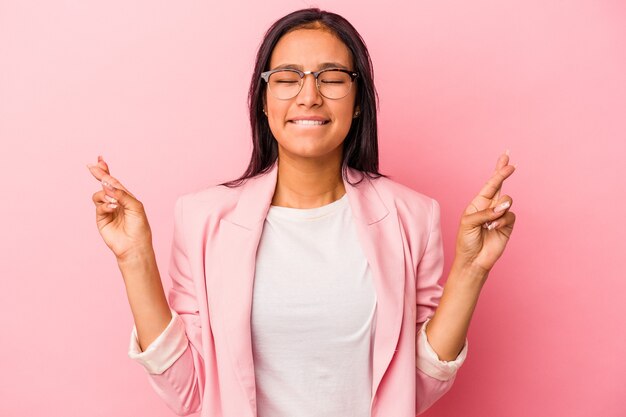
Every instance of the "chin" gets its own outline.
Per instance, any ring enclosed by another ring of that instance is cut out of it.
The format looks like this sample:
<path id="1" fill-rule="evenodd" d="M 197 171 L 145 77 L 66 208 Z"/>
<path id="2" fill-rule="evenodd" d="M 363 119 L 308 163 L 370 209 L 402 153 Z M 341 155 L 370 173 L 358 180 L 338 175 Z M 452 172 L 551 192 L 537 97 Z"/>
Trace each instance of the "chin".
<path id="1" fill-rule="evenodd" d="M 283 151 L 295 157 L 308 158 L 328 158 L 332 157 L 334 152 L 338 151 L 341 152 L 341 142 L 336 146 L 316 146 L 315 144 L 311 144 L 311 146 L 302 146 L 304 144 L 299 144 L 300 146 L 282 146 Z"/>

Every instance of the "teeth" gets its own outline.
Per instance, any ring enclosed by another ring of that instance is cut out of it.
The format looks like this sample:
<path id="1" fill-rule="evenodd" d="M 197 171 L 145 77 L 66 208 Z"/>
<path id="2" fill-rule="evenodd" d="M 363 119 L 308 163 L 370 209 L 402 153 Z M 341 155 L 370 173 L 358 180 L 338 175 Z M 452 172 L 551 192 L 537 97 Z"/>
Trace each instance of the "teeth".
<path id="1" fill-rule="evenodd" d="M 323 121 L 307 120 L 295 120 L 292 122 L 296 124 L 307 125 L 321 125 L 325 123 Z"/>

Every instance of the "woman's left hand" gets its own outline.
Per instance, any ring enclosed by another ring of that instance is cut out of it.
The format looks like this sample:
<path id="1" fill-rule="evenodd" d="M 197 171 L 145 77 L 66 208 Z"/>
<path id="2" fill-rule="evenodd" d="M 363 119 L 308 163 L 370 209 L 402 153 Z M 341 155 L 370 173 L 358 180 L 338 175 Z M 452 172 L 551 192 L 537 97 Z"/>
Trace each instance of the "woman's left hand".
<path id="1" fill-rule="evenodd" d="M 462 266 L 477 268 L 487 274 L 502 254 L 511 235 L 515 221 L 515 214 L 510 211 L 512 200 L 510 196 L 506 195 L 500 196 L 503 181 L 515 171 L 515 166 L 509 164 L 508 151 L 499 157 L 494 173 L 480 191 L 466 208 L 462 217 L 457 237 L 455 262 Z"/>

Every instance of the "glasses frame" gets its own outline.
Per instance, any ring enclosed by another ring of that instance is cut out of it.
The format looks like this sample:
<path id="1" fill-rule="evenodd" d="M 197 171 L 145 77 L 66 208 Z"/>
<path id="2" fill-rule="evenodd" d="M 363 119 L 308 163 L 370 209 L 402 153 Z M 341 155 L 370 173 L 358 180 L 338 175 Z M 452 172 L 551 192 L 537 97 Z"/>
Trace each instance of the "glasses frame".
<path id="1" fill-rule="evenodd" d="M 279 100 L 290 100 L 297 96 L 302 90 L 304 83 L 304 77 L 309 74 L 313 75 L 315 79 L 315 83 L 318 93 L 325 98 L 332 100 L 337 100 L 346 97 L 350 92 L 355 79 L 360 75 L 356 72 L 340 68 L 327 68 L 317 71 L 302 71 L 292 68 L 279 68 L 267 71 L 261 73 L 261 78 L 266 82 L 268 89 L 272 95 L 274 97 Z M 350 87 L 344 96 L 337 98 L 330 98 L 321 93 L 320 89 L 319 78 L 318 80 L 319 75 L 328 71 L 338 71 L 350 75 L 351 79 Z M 273 74 L 281 71 L 289 71 L 297 73 L 300 76 L 299 91 L 290 98 L 280 98 L 276 97 L 269 86 L 269 77 Z"/>

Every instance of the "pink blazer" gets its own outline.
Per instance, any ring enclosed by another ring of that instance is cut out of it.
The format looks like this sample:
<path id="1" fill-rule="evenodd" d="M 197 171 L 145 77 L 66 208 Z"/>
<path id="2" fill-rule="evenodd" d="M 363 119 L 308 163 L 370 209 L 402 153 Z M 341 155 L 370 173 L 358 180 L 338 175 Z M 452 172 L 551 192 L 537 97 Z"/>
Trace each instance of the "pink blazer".
<path id="1" fill-rule="evenodd" d="M 255 379 L 252 350 L 250 316 L 256 253 L 264 223 L 275 189 L 278 171 L 276 162 L 269 171 L 236 188 L 217 186 L 182 196 L 176 201 L 174 233 L 169 273 L 173 284 L 168 296 L 173 318 L 162 334 L 142 353 L 138 346 L 134 327 L 128 356 L 145 366 L 150 384 L 170 408 L 181 416 L 202 410 L 202 417 L 256 417 Z M 451 388 L 458 368 L 466 357 L 467 343 L 457 360 L 449 362 L 439 361 L 426 340 L 423 326 L 434 313 L 442 293 L 440 281 L 443 267 L 443 252 L 439 219 L 439 206 L 436 201 L 405 186 L 384 177 L 372 180 L 365 176 L 360 184 L 353 186 L 343 180 L 361 243 L 371 269 L 378 300 L 376 328 L 373 351 L 372 417 L 412 417 L 426 409 Z M 348 177 L 352 183 L 361 179 L 361 171 L 349 168 Z"/>

